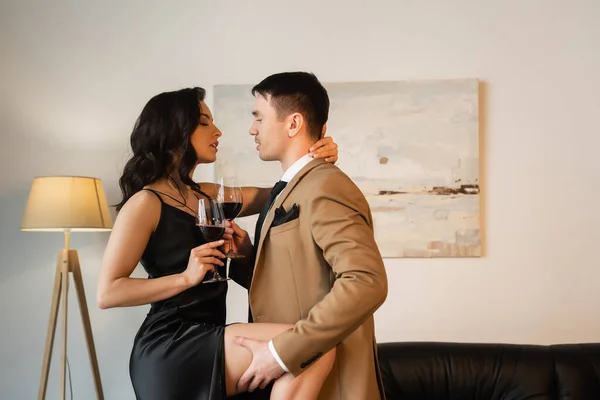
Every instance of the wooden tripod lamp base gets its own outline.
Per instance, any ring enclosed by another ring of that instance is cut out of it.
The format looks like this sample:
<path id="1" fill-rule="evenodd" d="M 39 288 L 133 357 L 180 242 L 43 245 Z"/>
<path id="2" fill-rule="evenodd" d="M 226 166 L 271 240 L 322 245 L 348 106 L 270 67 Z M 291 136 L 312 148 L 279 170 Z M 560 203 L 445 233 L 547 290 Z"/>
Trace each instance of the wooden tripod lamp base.
<path id="1" fill-rule="evenodd" d="M 62 328 L 62 344 L 60 362 L 60 399 L 64 400 L 66 396 L 66 365 L 67 343 L 67 321 L 69 276 L 72 275 L 78 300 L 81 318 L 93 375 L 97 399 L 104 399 L 96 353 L 82 277 L 77 251 L 68 247 L 68 232 L 65 232 L 67 246 L 59 252 L 57 261 L 52 299 L 42 369 L 41 379 L 38 396 L 38 400 L 45 399 L 51 358 L 52 354 L 59 309 L 62 308 L 61 322 Z"/>
<path id="2" fill-rule="evenodd" d="M 33 180 L 21 226 L 21 231 L 64 232 L 65 238 L 65 247 L 58 254 L 47 334 L 38 396 L 39 400 L 45 399 L 59 310 L 61 307 L 62 343 L 60 362 L 60 399 L 65 400 L 66 396 L 67 332 L 67 321 L 69 277 L 73 277 L 89 356 L 91 363 L 97 400 L 104 399 L 83 282 L 77 251 L 69 248 L 71 232 L 106 232 L 112 230 L 112 220 L 101 181 L 97 178 L 76 176 L 46 176 L 37 177 Z"/>

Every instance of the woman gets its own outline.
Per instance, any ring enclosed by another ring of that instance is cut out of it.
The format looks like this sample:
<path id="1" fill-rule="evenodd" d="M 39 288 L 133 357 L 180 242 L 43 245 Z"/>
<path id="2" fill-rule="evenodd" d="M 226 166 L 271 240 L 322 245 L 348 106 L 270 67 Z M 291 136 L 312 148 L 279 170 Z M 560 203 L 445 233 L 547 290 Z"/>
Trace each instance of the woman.
<path id="1" fill-rule="evenodd" d="M 211 112 L 204 102 L 205 92 L 201 87 L 158 94 L 147 103 L 136 122 L 130 139 L 133 155 L 125 166 L 120 181 L 123 198 L 117 206 L 118 213 L 103 259 L 97 291 L 99 308 L 134 306 L 151 304 L 150 311 L 135 337 L 130 360 L 130 374 L 136 397 L 141 400 L 197 399 L 218 400 L 237 394 L 236 383 L 251 362 L 251 353 L 233 342 L 235 335 L 267 341 L 292 326 L 275 324 L 237 324 L 225 326 L 225 311 L 226 283 L 200 284 L 206 273 L 223 264 L 223 240 L 206 244 L 194 222 L 199 198 L 214 196 L 214 185 L 208 183 L 196 184 L 191 177 L 197 165 L 215 162 L 220 131 L 213 123 Z M 298 378 L 285 374 L 274 383 L 271 399 L 315 398 L 332 366 L 336 353 L 332 350 Z M 243 216 L 259 213 L 271 189 L 243 188 Z M 329 139 L 321 139 L 312 149 L 320 148 L 315 156 L 336 162 L 338 146 Z M 151 279 L 142 279 L 129 277 L 140 261 Z M 228 228 L 225 239 L 232 237 L 232 229 Z"/>

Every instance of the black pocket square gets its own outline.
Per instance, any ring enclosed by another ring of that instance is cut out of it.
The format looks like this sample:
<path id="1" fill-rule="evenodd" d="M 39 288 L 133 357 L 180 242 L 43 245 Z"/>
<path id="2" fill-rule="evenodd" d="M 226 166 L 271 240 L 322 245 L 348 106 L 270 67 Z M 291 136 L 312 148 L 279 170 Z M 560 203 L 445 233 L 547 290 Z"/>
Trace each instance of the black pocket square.
<path id="1" fill-rule="evenodd" d="M 290 210 L 286 212 L 282 205 L 275 210 L 272 226 L 277 226 L 291 221 L 299 217 L 299 209 L 298 204 L 294 203 Z"/>

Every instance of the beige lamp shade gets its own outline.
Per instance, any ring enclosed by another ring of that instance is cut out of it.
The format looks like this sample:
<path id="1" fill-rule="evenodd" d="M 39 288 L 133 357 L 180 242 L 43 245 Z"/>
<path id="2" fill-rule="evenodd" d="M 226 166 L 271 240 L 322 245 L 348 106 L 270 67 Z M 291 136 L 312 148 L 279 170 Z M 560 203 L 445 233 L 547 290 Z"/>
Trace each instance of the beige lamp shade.
<path id="1" fill-rule="evenodd" d="M 21 231 L 109 231 L 112 227 L 112 221 L 103 187 L 100 179 L 89 177 L 61 176 L 50 176 L 46 177 L 37 177 L 33 181 L 22 222 Z"/>

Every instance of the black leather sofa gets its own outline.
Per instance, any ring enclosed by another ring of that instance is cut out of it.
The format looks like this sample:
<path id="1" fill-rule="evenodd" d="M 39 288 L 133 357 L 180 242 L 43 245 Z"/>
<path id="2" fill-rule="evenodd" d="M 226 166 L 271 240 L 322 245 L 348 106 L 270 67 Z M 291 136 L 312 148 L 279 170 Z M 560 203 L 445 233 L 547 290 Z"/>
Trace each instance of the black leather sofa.
<path id="1" fill-rule="evenodd" d="M 541 400 L 552 399 L 585 400 L 600 400 L 600 343 L 564 344 L 547 346 L 537 345 L 416 342 L 378 343 L 380 364 L 387 400 L 429 400 Z"/>

